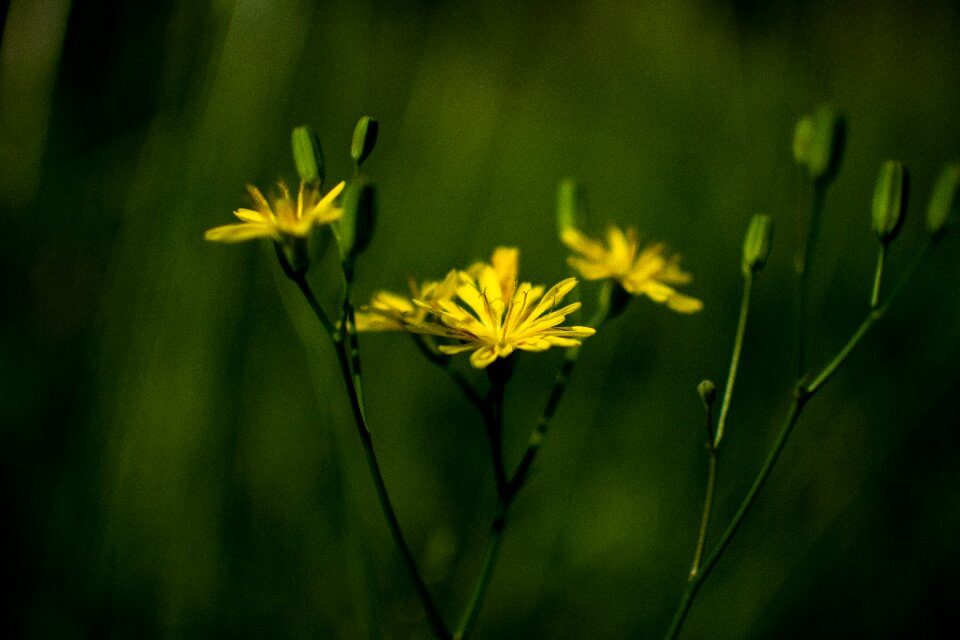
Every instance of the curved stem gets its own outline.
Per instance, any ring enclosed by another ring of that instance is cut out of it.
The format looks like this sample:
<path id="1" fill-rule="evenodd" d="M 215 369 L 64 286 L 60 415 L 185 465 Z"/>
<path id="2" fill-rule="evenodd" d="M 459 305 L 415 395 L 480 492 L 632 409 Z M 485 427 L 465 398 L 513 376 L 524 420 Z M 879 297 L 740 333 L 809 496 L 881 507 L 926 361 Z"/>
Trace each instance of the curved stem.
<path id="1" fill-rule="evenodd" d="M 544 409 L 533 431 L 530 436 L 523 456 L 509 483 L 509 494 L 512 498 L 520 490 L 539 451 L 540 447 L 561 399 L 566 389 L 567 383 L 579 356 L 580 345 L 571 347 L 565 350 L 562 364 L 556 375 L 555 381 Z M 601 305 L 587 325 L 598 330 L 609 318 L 609 305 Z"/>
<path id="2" fill-rule="evenodd" d="M 735 515 L 704 562 L 701 570 L 696 574 L 691 574 L 665 638 L 671 640 L 678 637 L 693 600 L 706 578 L 710 573 L 740 526 L 770 474 L 785 445 L 805 403 L 810 397 L 798 392 L 781 430 L 761 469 Z"/>
<path id="3" fill-rule="evenodd" d="M 833 375 L 861 342 L 872 326 L 884 316 L 888 308 L 922 263 L 931 245 L 929 241 L 893 290 L 884 304 L 871 310 L 848 341 L 827 365 L 808 383 L 799 382 L 794 391 L 794 398 L 776 440 L 742 503 L 706 559 L 699 573 L 687 582 L 673 619 L 665 637 L 669 640 L 677 639 L 695 597 L 703 583 L 717 563 L 753 505 L 784 448 L 805 406 Z"/>
<path id="4" fill-rule="evenodd" d="M 462 640 L 468 637 L 475 624 L 495 567 L 500 545 L 502 541 L 508 504 L 505 500 L 499 499 L 497 507 L 497 512 L 492 523 L 479 575 L 466 608 L 453 636 L 454 640 Z"/>
<path id="5" fill-rule="evenodd" d="M 744 285 L 739 316 L 729 370 L 718 420 L 715 438 L 713 444 L 714 448 L 718 447 L 723 437 L 739 364 L 747 321 L 753 281 L 753 274 L 748 271 L 744 274 Z"/>
<path id="6" fill-rule="evenodd" d="M 704 503 L 699 531 L 692 564 L 688 579 L 692 580 L 698 575 L 706 543 L 706 538 L 713 507 L 717 471 L 718 453 L 716 447 L 707 442 L 708 458 L 708 472 Z"/>
<path id="7" fill-rule="evenodd" d="M 870 302 L 870 308 L 874 309 L 878 306 L 882 282 L 886 252 L 886 244 L 881 243 L 879 251 L 872 292 Z"/>
<path id="8" fill-rule="evenodd" d="M 328 319 L 324 322 L 325 314 L 303 274 L 294 274 L 293 278 L 317 316 L 328 330 L 336 352 L 339 366 L 348 395 L 354 419 L 378 498 L 392 538 L 402 557 L 416 592 L 423 605 L 429 623 L 435 635 L 443 640 L 451 637 L 422 577 L 412 553 L 405 539 L 398 519 L 389 497 L 380 467 L 376 457 L 371 435 L 367 425 L 363 403 L 356 335 L 348 293 L 345 293 L 344 311 L 341 321 L 341 328 L 346 327 L 347 342 L 342 331 L 334 330 Z M 350 345 L 352 353 L 348 353 L 347 341 Z M 355 367 L 351 368 L 351 355 Z"/>

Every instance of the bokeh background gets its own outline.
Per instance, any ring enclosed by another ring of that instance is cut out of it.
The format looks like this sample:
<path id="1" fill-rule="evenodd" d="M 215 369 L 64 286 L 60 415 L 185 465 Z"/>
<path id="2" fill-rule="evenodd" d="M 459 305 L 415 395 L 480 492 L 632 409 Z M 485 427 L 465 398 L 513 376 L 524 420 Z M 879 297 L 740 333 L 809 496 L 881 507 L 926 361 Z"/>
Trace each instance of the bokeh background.
<path id="1" fill-rule="evenodd" d="M 789 154 L 794 121 L 824 100 L 839 106 L 850 119 L 845 167 L 830 194 L 812 278 L 812 362 L 826 362 L 865 315 L 876 246 L 868 226 L 874 176 L 884 158 L 901 158 L 913 171 L 911 217 L 891 253 L 890 276 L 895 279 L 923 243 L 920 219 L 942 164 L 960 155 L 960 9 L 955 2 L 584 2 L 514 3 L 231 1 L 14 0 L 3 5 L 0 56 L 0 276 L 5 304 L 0 316 L 0 462 L 6 535 L 4 636 L 32 638 L 268 637 L 425 638 L 427 628 L 378 510 L 329 346 L 265 246 L 203 243 L 204 229 L 229 221 L 247 180 L 264 186 L 295 175 L 288 149 L 290 128 L 307 122 L 321 132 L 331 178 L 348 177 L 351 127 L 363 113 L 380 119 L 381 139 L 367 166 L 381 193 L 379 230 L 358 271 L 358 301 L 379 288 L 402 290 L 409 275 L 440 276 L 505 244 L 520 246 L 524 277 L 546 283 L 564 277 L 564 255 L 553 230 L 554 188 L 565 175 L 582 181 L 594 221 L 628 224 L 682 252 L 705 311 L 682 317 L 642 299 L 589 342 L 528 486 L 517 502 L 476 638 L 647 638 L 664 633 L 682 588 L 698 524 L 706 467 L 697 381 L 725 375 L 740 296 L 739 251 L 745 224 L 757 210 L 773 214 L 777 227 L 773 258 L 757 284 L 739 384 L 721 462 L 713 539 L 745 493 L 785 413 L 795 369 L 792 262 L 796 212 L 808 196 Z M 930 637 L 959 625 L 960 445 L 956 421 L 960 376 L 960 240 L 948 235 L 891 312 L 807 411 L 763 495 L 693 607 L 684 638 Z M 369 414 L 386 479 L 409 539 L 447 619 L 459 615 L 477 570 L 494 498 L 482 429 L 449 382 L 401 336 L 373 335 L 363 339 Z M 561 353 L 522 357 L 508 395 L 507 447 L 514 462 L 545 399 Z M 333 264 L 323 263 L 314 275 L 318 289 L 335 296 Z"/>

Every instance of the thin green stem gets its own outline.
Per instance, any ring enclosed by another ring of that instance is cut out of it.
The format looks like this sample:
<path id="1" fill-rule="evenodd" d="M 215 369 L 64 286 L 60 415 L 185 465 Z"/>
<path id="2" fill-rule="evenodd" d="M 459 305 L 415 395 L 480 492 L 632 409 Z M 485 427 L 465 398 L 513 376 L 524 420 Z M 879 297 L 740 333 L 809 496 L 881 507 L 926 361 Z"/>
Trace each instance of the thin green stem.
<path id="1" fill-rule="evenodd" d="M 334 346 L 343 380 L 346 387 L 354 419 L 374 485 L 377 496 L 386 519 L 391 536 L 402 557 L 416 592 L 422 603 L 434 635 L 443 640 L 451 637 L 422 577 L 412 553 L 405 539 L 398 519 L 389 497 L 380 467 L 376 457 L 371 434 L 367 425 L 363 403 L 358 351 L 352 309 L 347 291 L 341 319 L 341 328 L 346 327 L 346 340 L 342 331 L 335 330 L 328 320 L 324 321 L 325 314 L 303 274 L 294 274 L 293 278 L 324 327 L 328 331 Z M 355 368 L 351 367 L 351 357 Z"/>
<path id="2" fill-rule="evenodd" d="M 745 331 L 748 317 L 750 299 L 752 293 L 753 273 L 747 270 L 744 274 L 744 286 L 742 295 L 740 311 L 726 384 L 718 420 L 715 438 L 713 444 L 714 448 L 718 447 L 724 434 L 727 417 L 731 402 L 744 340 Z"/>
<path id="3" fill-rule="evenodd" d="M 497 511 L 492 523 L 479 575 L 472 592 L 467 606 L 453 635 L 454 640 L 463 640 L 467 638 L 475 625 L 491 579 L 498 555 L 506 522 L 506 515 L 509 507 L 509 503 L 500 498 L 497 505 Z"/>
<path id="4" fill-rule="evenodd" d="M 808 383 L 798 383 L 794 392 L 794 397 L 780 431 L 759 472 L 739 508 L 705 560 L 699 573 L 687 582 L 671 624 L 665 636 L 669 640 L 673 640 L 678 637 L 694 599 L 703 583 L 717 563 L 750 510 L 778 460 L 805 406 L 834 374 L 861 342 L 872 326 L 885 315 L 888 308 L 922 263 L 931 245 L 927 243 L 914 262 L 892 291 L 883 305 L 872 309 L 845 345 L 829 363 Z"/>
<path id="5" fill-rule="evenodd" d="M 512 498 L 522 487 L 528 476 L 531 467 L 538 453 L 543 440 L 566 389 L 567 383 L 579 357 L 580 345 L 566 348 L 564 357 L 544 409 L 535 427 L 530 436 L 523 456 L 509 483 L 509 494 Z M 609 306 L 601 305 L 586 325 L 598 329 L 607 321 L 609 315 Z"/>
<path id="6" fill-rule="evenodd" d="M 512 364 L 505 362 L 497 361 L 488 368 L 492 385 L 487 401 L 487 408 L 484 414 L 493 469 L 497 490 L 498 500 L 509 503 L 509 489 L 510 483 L 507 476 L 503 455 L 502 442 L 504 397 L 507 380 L 509 376 L 508 369 Z"/>
<path id="7" fill-rule="evenodd" d="M 703 583 L 714 567 L 735 533 L 739 528 L 764 484 L 784 447 L 805 403 L 810 397 L 797 394 L 781 430 L 760 471 L 732 520 L 704 562 L 700 571 L 696 574 L 691 574 L 665 638 L 670 640 L 674 640 L 678 637 L 694 599 Z"/>
<path id="8" fill-rule="evenodd" d="M 887 244 L 881 242 L 878 254 L 878 256 L 870 302 L 870 308 L 874 309 L 878 307 L 884 271 Z"/>
<path id="9" fill-rule="evenodd" d="M 469 601 L 454 636 L 458 640 L 466 638 L 474 626 L 491 580 L 504 532 L 507 511 L 524 483 L 547 429 L 565 390 L 566 384 L 578 357 L 579 346 L 567 348 L 548 401 L 529 440 L 523 456 L 512 478 L 507 481 L 502 454 L 501 437 L 503 422 L 503 395 L 506 378 L 502 373 L 491 372 L 492 387 L 484 417 L 487 425 L 498 490 L 497 512 L 492 523 L 482 566 Z M 589 325 L 598 328 L 608 319 L 609 306 L 602 305 L 591 320 Z"/>
<path id="10" fill-rule="evenodd" d="M 708 472 L 704 503 L 699 531 L 692 564 L 688 579 L 694 579 L 698 575 L 706 543 L 706 539 L 713 506 L 717 471 L 718 452 L 715 446 L 708 442 L 706 447 L 708 452 Z"/>

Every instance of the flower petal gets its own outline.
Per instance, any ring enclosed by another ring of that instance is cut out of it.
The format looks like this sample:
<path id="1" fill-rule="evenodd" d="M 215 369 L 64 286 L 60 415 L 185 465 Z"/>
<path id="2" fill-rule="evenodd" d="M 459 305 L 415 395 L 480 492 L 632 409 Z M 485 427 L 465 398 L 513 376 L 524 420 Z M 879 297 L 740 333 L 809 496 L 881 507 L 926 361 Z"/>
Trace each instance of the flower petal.
<path id="1" fill-rule="evenodd" d="M 219 226 L 207 230 L 204 236 L 207 241 L 231 243 L 241 242 L 258 238 L 270 237 L 274 236 L 274 230 L 273 226 L 268 224 L 248 223 L 238 223 Z"/>

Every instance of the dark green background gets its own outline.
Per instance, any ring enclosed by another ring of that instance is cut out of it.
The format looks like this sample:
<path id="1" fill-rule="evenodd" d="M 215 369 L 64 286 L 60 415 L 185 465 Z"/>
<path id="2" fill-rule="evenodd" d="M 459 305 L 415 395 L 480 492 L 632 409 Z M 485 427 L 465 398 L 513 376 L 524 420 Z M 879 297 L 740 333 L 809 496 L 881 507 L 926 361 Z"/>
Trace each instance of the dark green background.
<path id="1" fill-rule="evenodd" d="M 795 120 L 826 99 L 842 108 L 850 122 L 845 166 L 830 196 L 812 279 L 812 360 L 825 363 L 865 314 L 875 250 L 868 219 L 874 176 L 884 158 L 901 158 L 912 170 L 914 203 L 889 265 L 894 280 L 922 244 L 920 219 L 942 164 L 960 156 L 960 7 L 948 2 L 591 2 L 454 4 L 224 0 L 144 3 L 15 0 L 6 9 L 0 65 L 0 273 L 5 309 L 0 316 L 0 448 L 8 594 L 1 627 L 25 638 L 237 637 L 423 638 L 427 629 L 379 513 L 329 346 L 263 243 L 229 247 L 202 242 L 204 229 L 229 221 L 247 180 L 265 186 L 292 174 L 289 129 L 307 122 L 321 132 L 332 178 L 348 177 L 350 131 L 362 113 L 380 119 L 380 142 L 367 167 L 380 192 L 380 226 L 358 272 L 358 301 L 380 287 L 402 290 L 409 274 L 438 277 L 507 243 L 521 247 L 523 277 L 548 284 L 564 276 L 564 255 L 553 230 L 554 187 L 568 174 L 585 184 L 594 220 L 631 224 L 682 252 L 705 311 L 685 317 L 642 299 L 590 341 L 527 488 L 516 504 L 476 638 L 658 638 L 670 620 L 692 553 L 706 471 L 698 380 L 725 376 L 740 294 L 739 256 L 742 233 L 753 212 L 769 211 L 778 223 L 772 262 L 761 276 L 721 462 L 714 539 L 743 496 L 786 410 L 795 368 L 792 258 L 795 214 L 806 196 L 789 150 Z M 960 240 L 949 235 L 887 317 L 806 412 L 769 485 L 692 610 L 684 638 L 928 637 L 939 623 L 957 629 L 960 505 L 957 410 L 960 375 Z M 375 335 L 363 339 L 369 416 L 390 492 L 415 552 L 448 620 L 459 615 L 478 567 L 494 496 L 482 430 L 444 374 L 430 367 L 403 336 Z M 508 449 L 515 461 L 548 391 L 560 352 L 523 356 L 508 395 Z M 316 285 L 334 298 L 333 264 L 324 263 Z"/>

